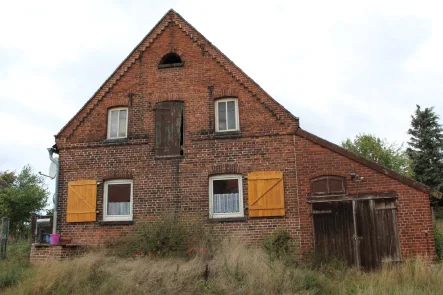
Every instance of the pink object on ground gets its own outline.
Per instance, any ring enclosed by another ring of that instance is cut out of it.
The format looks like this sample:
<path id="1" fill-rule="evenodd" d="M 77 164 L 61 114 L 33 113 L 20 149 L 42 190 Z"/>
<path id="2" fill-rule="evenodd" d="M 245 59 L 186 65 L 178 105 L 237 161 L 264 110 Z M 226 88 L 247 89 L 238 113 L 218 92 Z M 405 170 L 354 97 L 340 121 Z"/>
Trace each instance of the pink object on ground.
<path id="1" fill-rule="evenodd" d="M 60 240 L 60 234 L 50 234 L 50 244 L 59 244 Z"/>

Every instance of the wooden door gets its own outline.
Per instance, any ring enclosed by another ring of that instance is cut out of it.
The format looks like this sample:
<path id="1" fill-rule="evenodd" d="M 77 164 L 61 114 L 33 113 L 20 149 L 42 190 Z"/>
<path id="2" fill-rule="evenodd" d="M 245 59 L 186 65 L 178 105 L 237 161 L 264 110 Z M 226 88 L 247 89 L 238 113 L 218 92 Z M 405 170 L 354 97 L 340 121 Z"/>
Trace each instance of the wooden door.
<path id="1" fill-rule="evenodd" d="M 382 199 L 378 200 L 366 200 L 357 202 L 357 231 L 360 262 L 360 268 L 363 270 L 371 270 L 379 268 L 385 263 L 397 262 L 401 260 L 399 243 L 396 218 L 396 207 L 394 199 Z"/>
<path id="2" fill-rule="evenodd" d="M 320 261 L 329 261 L 332 259 L 337 259 L 347 261 L 349 265 L 355 265 L 355 255 L 353 238 L 354 234 L 353 209 L 352 201 L 344 201 L 340 202 L 314 203 L 313 206 L 313 212 L 315 239 L 315 248 L 316 258 Z"/>
<path id="3" fill-rule="evenodd" d="M 353 265 L 362 270 L 371 270 L 379 268 L 385 263 L 401 261 L 399 242 L 397 228 L 395 199 L 380 199 L 378 200 L 364 200 L 342 201 L 315 203 L 313 205 L 313 214 L 315 238 L 315 248 L 316 256 L 325 261 L 335 258 L 347 261 L 349 265 Z"/>

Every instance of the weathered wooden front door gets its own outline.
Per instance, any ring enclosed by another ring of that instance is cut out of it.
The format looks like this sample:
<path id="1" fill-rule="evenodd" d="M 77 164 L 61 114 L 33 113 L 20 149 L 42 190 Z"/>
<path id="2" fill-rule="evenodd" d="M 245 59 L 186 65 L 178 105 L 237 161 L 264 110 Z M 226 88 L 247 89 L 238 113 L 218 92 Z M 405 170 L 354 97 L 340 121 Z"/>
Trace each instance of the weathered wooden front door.
<path id="1" fill-rule="evenodd" d="M 348 201 L 346 202 L 339 202 L 317 203 L 313 204 L 314 227 L 315 233 L 315 246 L 316 258 L 322 261 L 328 261 L 333 258 L 348 261 L 350 265 L 355 265 L 355 258 L 353 238 L 354 234 L 352 201 Z"/>
<path id="2" fill-rule="evenodd" d="M 369 270 L 381 267 L 383 263 L 401 261 L 399 246 L 396 217 L 396 208 L 394 199 L 372 199 L 370 200 L 357 200 L 322 202 L 313 204 L 314 227 L 315 237 L 315 249 L 316 255 L 322 259 L 328 260 L 333 258 L 342 259 L 362 270 Z"/>

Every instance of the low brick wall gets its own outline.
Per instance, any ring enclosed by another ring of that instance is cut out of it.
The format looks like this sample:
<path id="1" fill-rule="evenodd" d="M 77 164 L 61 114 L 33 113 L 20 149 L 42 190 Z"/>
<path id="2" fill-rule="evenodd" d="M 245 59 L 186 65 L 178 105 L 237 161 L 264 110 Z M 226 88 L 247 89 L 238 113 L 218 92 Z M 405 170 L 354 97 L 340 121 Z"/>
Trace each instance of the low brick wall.
<path id="1" fill-rule="evenodd" d="M 86 252 L 86 247 L 83 245 L 76 245 L 72 244 L 64 245 L 37 244 L 36 244 L 32 244 L 30 256 L 30 264 L 38 264 L 43 263 L 49 261 L 60 261 L 73 258 L 81 255 Z"/>

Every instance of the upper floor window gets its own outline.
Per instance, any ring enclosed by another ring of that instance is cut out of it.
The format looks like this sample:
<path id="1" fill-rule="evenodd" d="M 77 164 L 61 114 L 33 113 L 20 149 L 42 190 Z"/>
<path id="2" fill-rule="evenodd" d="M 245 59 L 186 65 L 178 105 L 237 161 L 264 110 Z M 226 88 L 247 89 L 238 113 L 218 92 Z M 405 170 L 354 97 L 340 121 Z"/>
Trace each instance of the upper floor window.
<path id="1" fill-rule="evenodd" d="M 310 180 L 311 190 L 311 194 L 314 196 L 327 195 L 346 194 L 346 178 L 339 176 L 321 176 Z"/>
<path id="2" fill-rule="evenodd" d="M 224 99 L 220 99 L 215 102 L 215 119 L 216 132 L 235 131 L 239 131 L 239 122 L 238 101 L 236 98 L 228 98 Z"/>
<path id="3" fill-rule="evenodd" d="M 210 218 L 244 217 L 242 187 L 242 175 L 217 175 L 209 178 Z"/>
<path id="4" fill-rule="evenodd" d="M 157 103 L 155 111 L 155 132 L 156 156 L 176 156 L 183 155 L 183 146 L 184 142 L 183 129 L 183 102 L 179 101 L 166 101 Z"/>
<path id="5" fill-rule="evenodd" d="M 113 108 L 115 109 L 110 109 L 108 112 L 108 128 L 107 137 L 108 139 L 125 138 L 127 137 L 128 117 L 128 108 Z"/>
<path id="6" fill-rule="evenodd" d="M 182 67 L 183 65 L 183 61 L 181 57 L 176 53 L 175 52 L 171 52 L 169 53 L 168 53 L 162 57 L 158 65 L 158 68 L 179 67 Z"/>
<path id="7" fill-rule="evenodd" d="M 105 182 L 104 191 L 104 212 L 103 221 L 123 221 L 132 220 L 133 212 L 132 214 L 133 194 L 133 184 L 132 180 L 111 180 Z"/>

